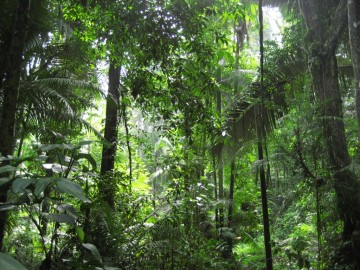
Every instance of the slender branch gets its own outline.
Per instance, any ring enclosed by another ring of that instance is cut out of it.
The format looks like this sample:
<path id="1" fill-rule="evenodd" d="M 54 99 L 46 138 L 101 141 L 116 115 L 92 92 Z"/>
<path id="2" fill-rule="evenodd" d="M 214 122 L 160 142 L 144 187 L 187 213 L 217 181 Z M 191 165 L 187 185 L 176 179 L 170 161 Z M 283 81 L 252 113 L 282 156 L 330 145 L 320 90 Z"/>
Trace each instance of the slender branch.
<path id="1" fill-rule="evenodd" d="M 21 205 L 25 208 L 25 210 L 32 221 L 37 229 L 38 229 L 41 240 L 42 247 L 45 254 L 48 252 L 45 244 L 45 240 L 43 234 L 42 236 L 42 231 L 40 226 L 39 224 L 31 212 L 25 204 Z"/>

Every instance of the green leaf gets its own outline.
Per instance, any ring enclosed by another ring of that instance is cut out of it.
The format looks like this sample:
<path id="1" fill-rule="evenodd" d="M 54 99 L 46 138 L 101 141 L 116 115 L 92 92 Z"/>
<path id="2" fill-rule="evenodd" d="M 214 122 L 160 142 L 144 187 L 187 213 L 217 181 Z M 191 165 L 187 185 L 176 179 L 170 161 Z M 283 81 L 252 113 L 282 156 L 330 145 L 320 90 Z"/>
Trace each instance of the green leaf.
<path id="1" fill-rule="evenodd" d="M 0 211 L 7 211 L 15 208 L 16 206 L 10 203 L 1 203 L 0 206 Z M 0 269 L 2 269 L 1 267 Z"/>
<path id="2" fill-rule="evenodd" d="M 0 174 L 3 173 L 8 172 L 12 172 L 17 170 L 19 168 L 10 165 L 6 165 L 1 167 L 0 168 Z"/>
<path id="3" fill-rule="evenodd" d="M 70 225 L 75 225 L 75 223 L 76 219 L 72 216 L 67 214 L 54 214 L 42 213 L 42 215 L 50 220 L 60 223 L 66 223 Z"/>
<path id="4" fill-rule="evenodd" d="M 92 166 L 92 170 L 96 172 L 97 164 L 95 160 L 92 155 L 85 153 L 80 153 L 78 154 L 74 157 L 76 161 L 77 160 L 82 159 L 86 159 Z"/>
<path id="5" fill-rule="evenodd" d="M 85 202 L 90 202 L 90 200 L 83 195 L 82 192 L 83 192 L 81 186 L 67 179 L 63 178 L 60 178 L 56 179 L 56 184 L 55 188 L 57 192 L 69 194 Z"/>
<path id="6" fill-rule="evenodd" d="M 13 179 L 9 178 L 5 177 L 7 178 L 0 178 L 0 186 L 1 186 L 7 183 Z"/>
<path id="7" fill-rule="evenodd" d="M 72 216 L 76 219 L 77 219 L 78 215 L 78 214 L 76 210 L 73 205 L 67 204 L 61 204 L 56 207 L 56 209 L 61 213 L 63 213 L 68 212 L 66 213 Z"/>
<path id="8" fill-rule="evenodd" d="M 29 205 L 31 203 L 29 195 L 27 193 L 23 193 L 16 201 L 15 204 L 18 205 L 25 204 Z"/>
<path id="9" fill-rule="evenodd" d="M 24 157 L 14 158 L 14 160 L 12 164 L 16 166 L 17 166 L 26 161 L 30 161 L 34 160 L 35 157 L 34 156 L 30 156 L 28 157 Z"/>
<path id="10" fill-rule="evenodd" d="M 44 163 L 42 166 L 47 170 L 51 170 L 55 173 L 61 173 L 67 170 L 68 168 L 69 167 L 60 164 L 54 163 Z"/>
<path id="11" fill-rule="evenodd" d="M 102 259 L 100 254 L 98 250 L 95 245 L 89 243 L 86 243 L 82 244 L 82 246 L 91 251 L 91 252 L 100 263 L 102 263 Z"/>
<path id="12" fill-rule="evenodd" d="M 76 147 L 79 148 L 82 146 L 89 145 L 93 143 L 98 143 L 101 141 L 91 140 L 82 140 L 84 141 L 80 141 L 77 145 Z"/>
<path id="13" fill-rule="evenodd" d="M 0 253 L 0 269 L 13 270 L 27 270 L 21 263 L 8 254 Z"/>
<path id="14" fill-rule="evenodd" d="M 62 149 L 71 150 L 75 149 L 75 146 L 71 144 L 61 144 L 60 148 Z"/>
<path id="15" fill-rule="evenodd" d="M 35 189 L 35 193 L 34 191 L 35 196 L 39 196 L 42 192 L 44 192 L 53 179 L 51 178 L 41 178 L 36 180 Z"/>
<path id="16" fill-rule="evenodd" d="M 48 156 L 44 155 L 39 155 L 34 159 L 41 161 L 46 161 L 48 158 Z"/>
<path id="17" fill-rule="evenodd" d="M 40 146 L 40 150 L 44 151 L 45 152 L 58 148 L 59 148 L 59 144 L 50 144 L 48 145 L 44 145 Z"/>
<path id="18" fill-rule="evenodd" d="M 81 242 L 85 241 L 84 240 L 85 233 L 84 232 L 81 228 L 77 227 L 76 226 L 75 230 L 78 237 Z"/>
<path id="19" fill-rule="evenodd" d="M 33 179 L 23 178 L 18 178 L 16 179 L 15 179 L 12 185 L 12 191 L 15 193 L 23 192 L 34 180 Z"/>

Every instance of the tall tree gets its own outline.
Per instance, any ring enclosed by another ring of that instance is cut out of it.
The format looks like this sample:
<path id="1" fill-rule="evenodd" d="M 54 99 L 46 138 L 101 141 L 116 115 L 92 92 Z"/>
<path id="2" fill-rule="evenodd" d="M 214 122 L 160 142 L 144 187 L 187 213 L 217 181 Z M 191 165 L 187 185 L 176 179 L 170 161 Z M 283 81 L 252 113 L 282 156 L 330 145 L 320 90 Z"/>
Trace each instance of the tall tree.
<path id="1" fill-rule="evenodd" d="M 14 18 L 13 30 L 10 39 L 8 40 L 9 50 L 8 59 L 5 71 L 4 81 L 2 82 L 4 91 L 3 94 L 0 123 L 0 153 L 4 156 L 12 155 L 14 148 L 14 139 L 15 129 L 16 111 L 19 93 L 19 87 L 26 37 L 28 30 L 29 14 L 31 6 L 31 0 L 19 0 L 17 9 Z M 0 250 L 2 249 L 6 223 L 7 214 L 4 210 L 0 214 Z M 3 186 L 0 191 L 0 203 L 3 203 L 7 201 L 8 186 Z M 4 161 L 2 165 L 7 164 Z"/>
<path id="2" fill-rule="evenodd" d="M 261 193 L 262 211 L 263 219 L 264 241 L 266 260 L 266 270 L 273 270 L 273 260 L 272 256 L 270 231 L 269 212 L 268 206 L 267 187 L 264 165 L 264 151 L 263 147 L 264 143 L 265 133 L 264 119 L 265 115 L 264 110 L 264 55 L 263 32 L 263 1 L 259 0 L 259 20 L 260 26 L 259 31 L 260 53 L 260 104 L 256 105 L 255 109 L 256 125 L 257 148 L 258 152 L 258 158 L 261 163 L 259 166 L 259 172 L 261 189 Z"/>
<path id="3" fill-rule="evenodd" d="M 104 137 L 108 143 L 103 146 L 102 154 L 101 169 L 100 173 L 104 176 L 107 172 L 111 172 L 114 168 L 117 144 L 118 140 L 118 128 L 119 106 L 119 101 L 120 71 L 120 67 L 114 61 L 110 61 L 109 71 L 108 78 L 108 92 L 106 102 L 106 109 L 105 128 Z M 100 191 L 103 195 L 104 200 L 108 203 L 111 208 L 114 208 L 115 201 L 114 194 L 114 186 L 109 185 L 108 181 L 103 181 L 100 186 Z"/>
<path id="4" fill-rule="evenodd" d="M 360 1 L 354 0 L 347 0 L 348 21 L 349 37 L 351 53 L 351 57 L 355 82 L 354 81 L 355 88 L 356 106 L 356 113 L 358 120 L 358 134 L 360 138 L 360 27 L 359 23 L 360 19 Z"/>
<path id="5" fill-rule="evenodd" d="M 316 98 L 320 106 L 319 113 L 323 127 L 323 135 L 327 148 L 329 165 L 333 173 L 334 181 L 334 186 L 338 202 L 338 207 L 342 220 L 344 224 L 342 237 L 343 243 L 339 248 L 339 254 L 336 259 L 339 264 L 348 265 L 352 265 L 353 269 L 360 269 L 360 254 L 358 251 L 360 247 L 360 199 L 358 195 L 360 191 L 360 183 L 355 175 L 349 168 L 351 160 L 347 147 L 343 118 L 341 94 L 339 89 L 336 56 L 336 50 L 341 33 L 345 30 L 346 24 L 346 1 L 332 1 L 330 2 L 322 0 L 299 0 L 299 5 L 304 17 L 305 23 L 308 30 L 307 39 L 311 62 L 309 67 L 312 77 L 312 82 Z M 332 20 L 328 21 L 330 17 Z"/>

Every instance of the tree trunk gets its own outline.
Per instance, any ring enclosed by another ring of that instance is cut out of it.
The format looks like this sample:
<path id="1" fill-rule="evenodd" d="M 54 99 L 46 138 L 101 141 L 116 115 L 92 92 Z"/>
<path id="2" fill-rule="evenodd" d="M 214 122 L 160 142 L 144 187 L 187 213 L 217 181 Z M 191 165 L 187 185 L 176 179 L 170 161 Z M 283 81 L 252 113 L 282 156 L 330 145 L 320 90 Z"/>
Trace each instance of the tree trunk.
<path id="1" fill-rule="evenodd" d="M 258 160 L 262 163 L 259 165 L 259 169 L 261 188 L 261 196 L 263 220 L 263 225 L 264 241 L 266 261 L 265 262 L 267 270 L 273 270 L 273 262 L 271 244 L 270 226 L 268 209 L 267 186 L 264 167 L 263 162 L 264 158 L 263 141 L 265 141 L 265 137 L 264 116 L 264 57 L 263 34 L 263 1 L 259 0 L 259 21 L 260 25 L 259 30 L 260 56 L 260 87 L 261 103 L 255 106 L 256 133 L 258 142 L 257 146 L 258 154 Z"/>
<path id="2" fill-rule="evenodd" d="M 309 67 L 311 72 L 313 85 L 316 98 L 321 107 L 319 111 L 320 117 L 322 121 L 324 138 L 328 152 L 328 162 L 333 173 L 334 183 L 334 187 L 338 203 L 338 209 L 344 224 L 342 238 L 343 244 L 339 245 L 337 255 L 334 259 L 334 266 L 337 262 L 338 267 L 342 266 L 346 267 L 350 266 L 354 269 L 360 269 L 360 200 L 359 196 L 360 190 L 360 183 L 354 173 L 348 169 L 352 159 L 348 152 L 345 134 L 345 129 L 343 120 L 341 95 L 338 83 L 338 78 L 336 58 L 336 48 L 338 40 L 346 25 L 346 2 L 341 0 L 334 15 L 324 8 L 324 2 L 311 0 L 299 0 L 300 7 L 303 13 L 308 32 L 310 47 L 311 58 L 314 59 L 312 63 Z M 325 17 L 333 17 L 332 24 L 320 21 L 319 13 Z"/>
<path id="3" fill-rule="evenodd" d="M 118 139 L 118 124 L 119 102 L 120 68 L 112 61 L 109 68 L 109 79 L 108 92 L 106 104 L 106 111 L 105 128 L 104 137 L 109 144 L 104 144 L 102 154 L 101 171 L 101 175 L 105 175 L 107 172 L 111 172 L 114 168 L 116 151 Z M 114 192 L 114 186 L 104 177 L 101 182 L 99 186 L 100 191 L 103 197 L 105 202 L 107 202 L 110 207 L 114 209 L 115 203 Z"/>
<path id="4" fill-rule="evenodd" d="M 129 190 L 131 193 L 132 187 L 132 170 L 133 172 L 132 165 L 132 157 L 130 140 L 130 136 L 128 122 L 126 108 L 126 101 L 124 95 L 121 95 L 122 102 L 121 106 L 122 112 L 122 116 L 124 123 L 125 130 L 126 136 L 126 141 L 128 153 L 129 167 Z"/>
<path id="5" fill-rule="evenodd" d="M 4 82 L 3 101 L 0 122 L 0 152 L 3 156 L 12 155 L 14 150 L 14 139 L 16 115 L 16 109 L 18 101 L 20 77 L 27 32 L 28 30 L 29 13 L 31 4 L 31 0 L 20 0 L 17 8 L 14 25 L 14 29 L 11 40 L 10 50 L 8 53 L 8 59 L 5 78 Z M 7 213 L 3 210 L 0 214 L 0 250 L 3 250 L 3 242 L 5 233 L 5 229 L 7 217 Z M 4 187 L 4 185 L 0 191 L 0 203 L 3 203 L 7 201 L 7 194 L 9 187 Z M 6 162 L 2 162 L 1 166 L 6 165 Z"/>
<path id="6" fill-rule="evenodd" d="M 217 148 L 218 168 L 218 196 L 219 200 L 223 200 L 224 198 L 224 187 L 223 166 L 223 143 L 221 143 L 215 148 Z M 217 92 L 217 110 L 219 113 L 219 115 L 221 115 L 222 109 L 222 99 L 221 92 L 219 89 Z M 219 226 L 220 228 L 224 226 L 224 207 L 221 206 L 221 203 L 218 211 L 219 215 Z"/>
<path id="7" fill-rule="evenodd" d="M 347 0 L 348 20 L 349 36 L 349 40 L 351 51 L 351 56 L 354 76 L 355 82 L 356 107 L 356 113 L 358 121 L 358 135 L 360 139 L 360 27 L 359 23 L 360 19 L 360 0 Z"/>
<path id="8" fill-rule="evenodd" d="M 214 192 L 215 202 L 219 201 L 218 200 L 218 190 L 217 175 L 216 164 L 216 160 L 215 153 L 212 153 L 213 165 L 213 174 L 214 188 Z M 219 208 L 215 207 L 215 224 L 217 229 L 219 224 L 219 218 L 218 209 Z"/>
<path id="9" fill-rule="evenodd" d="M 313 83 L 316 96 L 319 102 L 323 103 L 324 105 L 319 114 L 323 119 L 323 128 L 324 136 L 328 152 L 328 158 L 334 177 L 334 188 L 337 196 L 338 204 L 338 208 L 344 223 L 343 236 L 343 240 L 344 244 L 339 251 L 337 261 L 341 260 L 346 265 L 353 265 L 356 269 L 360 269 L 360 255 L 359 251 L 360 245 L 360 199 L 358 196 L 360 193 L 360 183 L 355 174 L 347 167 L 351 164 L 351 159 L 347 148 L 342 111 L 342 104 L 340 92 L 338 85 L 335 51 L 328 55 L 318 56 L 318 66 L 312 67 Z"/>
<path id="10" fill-rule="evenodd" d="M 263 219 L 264 243 L 265 248 L 266 262 L 266 269 L 268 270 L 272 270 L 273 268 L 273 263 L 271 245 L 270 224 L 269 219 L 268 208 L 267 187 L 264 167 L 263 164 L 260 164 L 259 172 L 260 172 L 261 195 Z M 258 157 L 259 161 L 263 161 L 263 148 L 261 138 L 258 142 Z"/>
<path id="11" fill-rule="evenodd" d="M 228 216 L 228 223 L 227 225 L 229 229 L 232 229 L 233 224 L 233 219 L 234 199 L 234 193 L 235 181 L 236 177 L 235 175 L 236 171 L 235 162 L 234 156 L 232 160 L 231 159 L 231 164 L 230 168 L 231 172 L 230 178 L 229 197 Z M 233 254 L 233 239 L 229 237 L 228 240 L 228 253 L 226 257 L 229 258 L 231 258 Z"/>

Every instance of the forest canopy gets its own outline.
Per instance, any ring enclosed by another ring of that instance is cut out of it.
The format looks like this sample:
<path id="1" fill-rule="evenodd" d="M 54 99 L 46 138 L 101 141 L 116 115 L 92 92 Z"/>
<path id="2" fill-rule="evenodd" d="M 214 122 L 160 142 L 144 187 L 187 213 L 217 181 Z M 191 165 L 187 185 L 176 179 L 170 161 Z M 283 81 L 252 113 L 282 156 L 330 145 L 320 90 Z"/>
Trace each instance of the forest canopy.
<path id="1" fill-rule="evenodd" d="M 355 0 L 67 0 L 1 0 L 0 5 L 0 269 L 12 270 L 35 269 L 122 269 L 224 270 L 293 269 L 342 270 L 360 269 L 360 26 L 360 2 Z"/>

